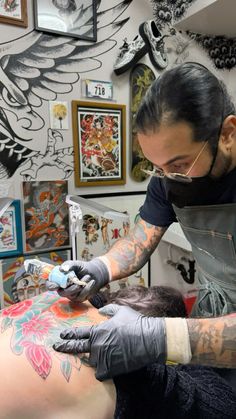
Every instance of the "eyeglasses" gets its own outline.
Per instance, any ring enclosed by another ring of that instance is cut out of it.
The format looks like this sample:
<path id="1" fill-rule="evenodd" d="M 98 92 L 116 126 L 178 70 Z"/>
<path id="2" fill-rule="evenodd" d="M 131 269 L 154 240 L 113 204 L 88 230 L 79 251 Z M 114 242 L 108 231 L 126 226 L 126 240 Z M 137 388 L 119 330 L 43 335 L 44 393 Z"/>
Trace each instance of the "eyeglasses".
<path id="1" fill-rule="evenodd" d="M 208 142 L 208 139 L 204 144 L 202 148 L 200 150 L 186 174 L 176 173 L 165 173 L 162 169 L 158 168 L 155 168 L 155 169 L 151 171 L 151 170 L 142 169 L 143 172 L 151 176 L 162 178 L 166 177 L 173 180 L 183 183 L 191 183 L 192 179 L 189 175 L 189 174 L 197 162 L 199 158 L 204 150 Z"/>

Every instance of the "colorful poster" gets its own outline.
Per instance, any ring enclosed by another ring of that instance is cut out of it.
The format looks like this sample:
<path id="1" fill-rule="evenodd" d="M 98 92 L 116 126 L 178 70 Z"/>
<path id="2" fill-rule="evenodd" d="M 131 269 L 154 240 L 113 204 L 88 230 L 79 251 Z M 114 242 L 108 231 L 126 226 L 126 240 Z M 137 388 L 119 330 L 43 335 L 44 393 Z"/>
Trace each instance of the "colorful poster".
<path id="1" fill-rule="evenodd" d="M 23 195 L 24 205 L 25 227 L 24 248 L 25 252 L 33 252 L 67 247 L 70 245 L 69 232 L 69 221 L 68 206 L 65 201 L 68 189 L 66 180 L 56 180 L 54 181 L 43 181 L 23 182 Z"/>
<path id="2" fill-rule="evenodd" d="M 0 218 L 0 257 L 13 256 L 22 253 L 22 237 L 21 214 L 21 208 L 19 200 L 14 200 L 11 205 L 3 214 Z"/>
<path id="3" fill-rule="evenodd" d="M 91 198 L 91 201 L 94 201 L 109 207 L 114 210 L 128 213 L 130 217 L 130 222 L 121 222 L 119 219 L 115 220 L 110 220 L 95 214 L 94 210 L 89 210 L 81 205 L 83 216 L 82 224 L 77 239 L 77 250 L 78 258 L 88 261 L 95 257 L 105 254 L 117 240 L 128 236 L 130 230 L 134 225 L 135 220 L 138 215 L 140 206 L 141 206 L 144 200 L 144 194 L 140 195 L 132 195 Z M 150 281 L 149 276 L 149 261 L 141 270 L 129 277 L 111 283 L 110 287 L 112 291 L 118 290 L 119 288 L 123 288 L 129 285 L 141 285 L 148 286 Z"/>

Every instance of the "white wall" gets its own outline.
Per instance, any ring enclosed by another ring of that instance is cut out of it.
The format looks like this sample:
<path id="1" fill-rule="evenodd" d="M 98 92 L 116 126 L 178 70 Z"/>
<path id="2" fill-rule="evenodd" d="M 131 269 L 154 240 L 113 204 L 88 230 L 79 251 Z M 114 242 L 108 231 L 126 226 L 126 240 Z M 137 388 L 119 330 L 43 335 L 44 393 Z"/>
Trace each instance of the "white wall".
<path id="1" fill-rule="evenodd" d="M 129 125 L 129 102 L 130 98 L 129 83 L 129 72 L 117 77 L 113 71 L 113 66 L 120 48 L 123 43 L 123 39 L 127 37 L 128 41 L 133 39 L 138 33 L 139 24 L 152 17 L 152 9 L 149 0 L 133 0 L 129 6 L 120 16 L 116 21 L 118 21 L 129 18 L 129 20 L 112 38 L 117 44 L 114 48 L 96 58 L 101 61 L 101 67 L 96 70 L 80 72 L 80 64 L 78 61 L 78 72 L 80 75 L 80 80 L 74 84 L 71 92 L 66 94 L 58 94 L 57 100 L 68 101 L 70 114 L 69 117 L 69 130 L 60 131 L 63 137 L 63 147 L 68 147 L 72 146 L 72 132 L 71 109 L 70 104 L 72 100 L 88 100 L 82 96 L 81 87 L 81 80 L 88 78 L 100 80 L 112 80 L 114 87 L 114 102 L 120 104 L 125 104 L 127 107 L 127 130 L 126 135 L 127 157 L 127 183 L 123 186 L 116 186 L 114 191 L 114 186 L 98 187 L 90 187 L 76 188 L 74 185 L 74 178 L 73 173 L 68 180 L 69 184 L 69 192 L 77 194 L 87 194 L 145 190 L 147 183 L 136 183 L 132 181 L 129 175 L 130 166 Z M 27 54 L 27 35 L 34 27 L 33 11 L 32 6 L 33 2 L 28 0 L 28 14 L 29 24 L 27 29 L 25 29 L 10 25 L 0 24 L 0 37 L 1 41 L 0 50 L 4 56 L 4 52 L 7 48 L 9 41 L 14 41 L 10 44 L 12 53 L 16 55 L 20 47 L 23 53 Z M 48 102 L 46 99 L 37 110 L 45 121 L 45 126 L 34 133 L 32 141 L 27 143 L 28 147 L 32 142 L 32 149 L 44 151 L 46 146 L 47 132 L 49 125 L 49 109 Z M 37 176 L 37 180 L 57 179 L 63 177 L 63 171 L 55 167 L 47 167 L 39 170 Z M 23 181 L 22 170 L 22 165 L 9 180 L 14 183 L 14 193 L 16 198 L 21 198 L 21 182 Z M 112 8 L 121 2 L 121 0 L 102 0 L 102 9 Z M 145 57 L 143 61 L 148 63 L 148 57 Z M 80 41 L 81 46 L 85 44 L 85 41 Z M 19 39 L 23 34 L 23 39 Z M 27 168 L 27 162 L 24 168 Z"/>

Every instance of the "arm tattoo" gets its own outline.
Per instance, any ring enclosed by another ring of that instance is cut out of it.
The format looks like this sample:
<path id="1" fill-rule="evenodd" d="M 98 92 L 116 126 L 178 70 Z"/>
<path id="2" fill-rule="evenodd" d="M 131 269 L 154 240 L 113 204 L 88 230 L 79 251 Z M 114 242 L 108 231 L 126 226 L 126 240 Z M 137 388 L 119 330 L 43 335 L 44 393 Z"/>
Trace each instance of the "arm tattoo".
<path id="1" fill-rule="evenodd" d="M 105 256 L 109 259 L 112 276 L 112 280 L 116 280 L 120 278 L 123 278 L 136 272 L 146 263 L 159 243 L 163 235 L 167 229 L 167 227 L 160 227 L 152 225 L 139 218 L 133 230 L 130 231 L 129 235 L 117 241 Z"/>
<path id="2" fill-rule="evenodd" d="M 219 367 L 236 368 L 236 313 L 227 316 L 210 319 L 191 319 L 187 320 L 188 324 L 192 354 L 192 359 L 191 363 Z"/>

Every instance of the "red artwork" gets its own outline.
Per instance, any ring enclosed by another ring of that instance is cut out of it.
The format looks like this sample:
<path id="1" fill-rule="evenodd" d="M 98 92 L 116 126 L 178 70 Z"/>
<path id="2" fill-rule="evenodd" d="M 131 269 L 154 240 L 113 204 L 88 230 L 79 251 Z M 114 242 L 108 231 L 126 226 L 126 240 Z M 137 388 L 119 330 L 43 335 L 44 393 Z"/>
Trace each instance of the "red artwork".
<path id="1" fill-rule="evenodd" d="M 103 177 L 104 176 L 115 176 L 119 174 L 119 153 L 116 152 L 119 145 L 118 130 L 118 120 L 116 115 L 112 116 L 93 113 L 83 114 L 82 112 L 80 116 L 81 136 L 81 148 L 83 159 L 83 169 L 84 175 Z"/>

